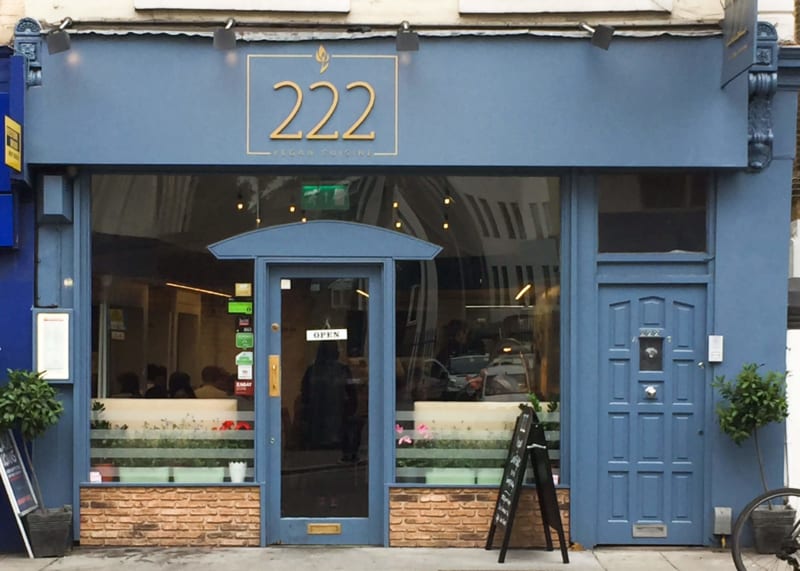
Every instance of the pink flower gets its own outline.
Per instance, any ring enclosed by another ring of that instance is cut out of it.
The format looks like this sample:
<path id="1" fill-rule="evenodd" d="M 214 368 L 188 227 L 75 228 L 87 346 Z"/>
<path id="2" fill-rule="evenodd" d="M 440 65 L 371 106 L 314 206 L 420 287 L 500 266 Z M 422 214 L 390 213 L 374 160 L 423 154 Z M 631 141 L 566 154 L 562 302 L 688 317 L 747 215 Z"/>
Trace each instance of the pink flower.
<path id="1" fill-rule="evenodd" d="M 417 429 L 418 434 L 424 439 L 429 441 L 432 437 L 432 435 L 428 426 L 424 424 L 420 424 Z"/>
<path id="2" fill-rule="evenodd" d="M 403 435 L 398 441 L 398 445 L 408 444 L 409 445 L 413 444 L 413 443 L 412 439 L 407 435 Z"/>
<path id="3" fill-rule="evenodd" d="M 403 431 L 404 431 L 403 427 L 399 424 L 396 424 L 395 426 L 395 430 L 398 435 L 402 435 Z"/>

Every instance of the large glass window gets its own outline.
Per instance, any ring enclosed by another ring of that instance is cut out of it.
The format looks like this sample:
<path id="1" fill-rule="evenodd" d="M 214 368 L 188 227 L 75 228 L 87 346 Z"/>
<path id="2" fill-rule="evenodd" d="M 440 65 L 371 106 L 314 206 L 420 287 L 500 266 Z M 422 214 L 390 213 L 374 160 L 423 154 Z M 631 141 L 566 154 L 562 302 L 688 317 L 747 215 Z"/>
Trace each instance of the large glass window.
<path id="1" fill-rule="evenodd" d="M 249 296 L 236 288 L 253 282 L 253 262 L 218 261 L 206 250 L 209 244 L 257 228 L 306 220 L 339 219 L 383 227 L 441 245 L 443 249 L 433 262 L 403 261 L 396 265 L 396 376 L 384 381 L 396 385 L 396 433 L 396 481 L 440 483 L 453 476 L 440 468 L 462 468 L 467 483 L 496 483 L 520 402 L 535 402 L 547 426 L 555 474 L 559 469 L 560 199 L 558 179 L 529 177 L 372 176 L 328 177 L 234 175 L 141 175 L 96 175 L 92 180 L 93 404 L 91 454 L 93 470 L 108 472 L 109 478 L 172 481 L 237 477 L 232 462 L 246 462 L 247 478 L 252 478 L 254 419 L 253 384 L 240 375 L 248 360 L 247 336 L 253 325 L 242 305 L 229 314 L 229 296 L 247 304 Z M 283 442 L 287 449 L 308 450 L 308 407 L 287 402 L 282 411 Z M 367 368 L 363 355 L 340 348 L 338 359 L 352 372 Z M 341 448 L 344 431 L 330 430 L 328 446 Z M 293 366 L 300 372 L 312 364 L 298 352 Z M 201 475 L 185 476 L 182 468 L 216 468 Z M 337 305 L 338 289 L 332 288 L 329 303 Z M 144 476 L 135 475 L 130 468 L 150 468 Z M 351 458 L 366 458 L 364 451 L 352 451 Z"/>
<path id="2" fill-rule="evenodd" d="M 440 484 L 498 484 L 520 402 L 533 402 L 546 426 L 554 474 L 560 470 L 560 195 L 558 178 L 443 177 L 432 179 L 407 179 L 399 181 L 392 198 L 398 206 L 394 219 L 404 221 L 399 230 L 443 246 L 442 252 L 431 262 L 406 261 L 397 263 L 396 364 L 396 474 L 398 482 Z"/>

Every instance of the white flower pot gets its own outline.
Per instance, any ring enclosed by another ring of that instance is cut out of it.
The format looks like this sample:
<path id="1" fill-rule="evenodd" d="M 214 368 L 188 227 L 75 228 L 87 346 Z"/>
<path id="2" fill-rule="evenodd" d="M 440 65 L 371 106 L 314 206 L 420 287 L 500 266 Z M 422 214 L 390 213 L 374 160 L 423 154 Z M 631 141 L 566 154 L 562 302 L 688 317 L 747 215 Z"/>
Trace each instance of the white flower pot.
<path id="1" fill-rule="evenodd" d="M 247 468 L 247 463 L 243 461 L 230 461 L 229 464 L 229 469 L 230 481 L 234 483 L 240 483 L 245 481 L 246 474 Z"/>

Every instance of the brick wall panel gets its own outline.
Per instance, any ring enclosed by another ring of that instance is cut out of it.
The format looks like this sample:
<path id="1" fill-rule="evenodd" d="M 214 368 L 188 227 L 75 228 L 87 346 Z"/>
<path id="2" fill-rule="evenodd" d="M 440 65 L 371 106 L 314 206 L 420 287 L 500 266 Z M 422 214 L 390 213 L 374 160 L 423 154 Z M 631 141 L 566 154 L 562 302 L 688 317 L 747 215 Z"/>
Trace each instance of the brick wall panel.
<path id="1" fill-rule="evenodd" d="M 389 542 L 392 547 L 484 547 L 496 501 L 496 491 L 488 492 L 465 489 L 443 489 L 416 488 L 414 489 L 390 489 L 390 524 Z M 535 490 L 527 488 L 523 491 L 518 505 L 509 546 L 518 548 L 545 547 L 546 543 Z M 565 536 L 569 542 L 569 490 L 557 490 L 557 495 Z M 493 543 L 499 548 L 505 530 L 498 529 Z M 551 532 L 554 546 L 558 547 L 557 533 Z"/>
<path id="2" fill-rule="evenodd" d="M 260 495 L 257 487 L 161 488 L 87 487 L 81 489 L 81 521 L 80 544 L 88 546 L 256 546 L 260 545 Z"/>

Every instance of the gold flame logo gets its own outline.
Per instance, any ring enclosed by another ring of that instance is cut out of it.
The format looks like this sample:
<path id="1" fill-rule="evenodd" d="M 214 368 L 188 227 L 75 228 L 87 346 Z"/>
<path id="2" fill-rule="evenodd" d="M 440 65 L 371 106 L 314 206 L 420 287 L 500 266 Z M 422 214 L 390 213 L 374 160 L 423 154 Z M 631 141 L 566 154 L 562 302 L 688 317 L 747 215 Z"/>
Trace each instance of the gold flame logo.
<path id="1" fill-rule="evenodd" d="M 327 69 L 329 65 L 330 61 L 330 56 L 325 49 L 323 45 L 320 45 L 316 53 L 315 58 L 317 62 L 321 64 L 320 74 L 324 73 Z"/>

